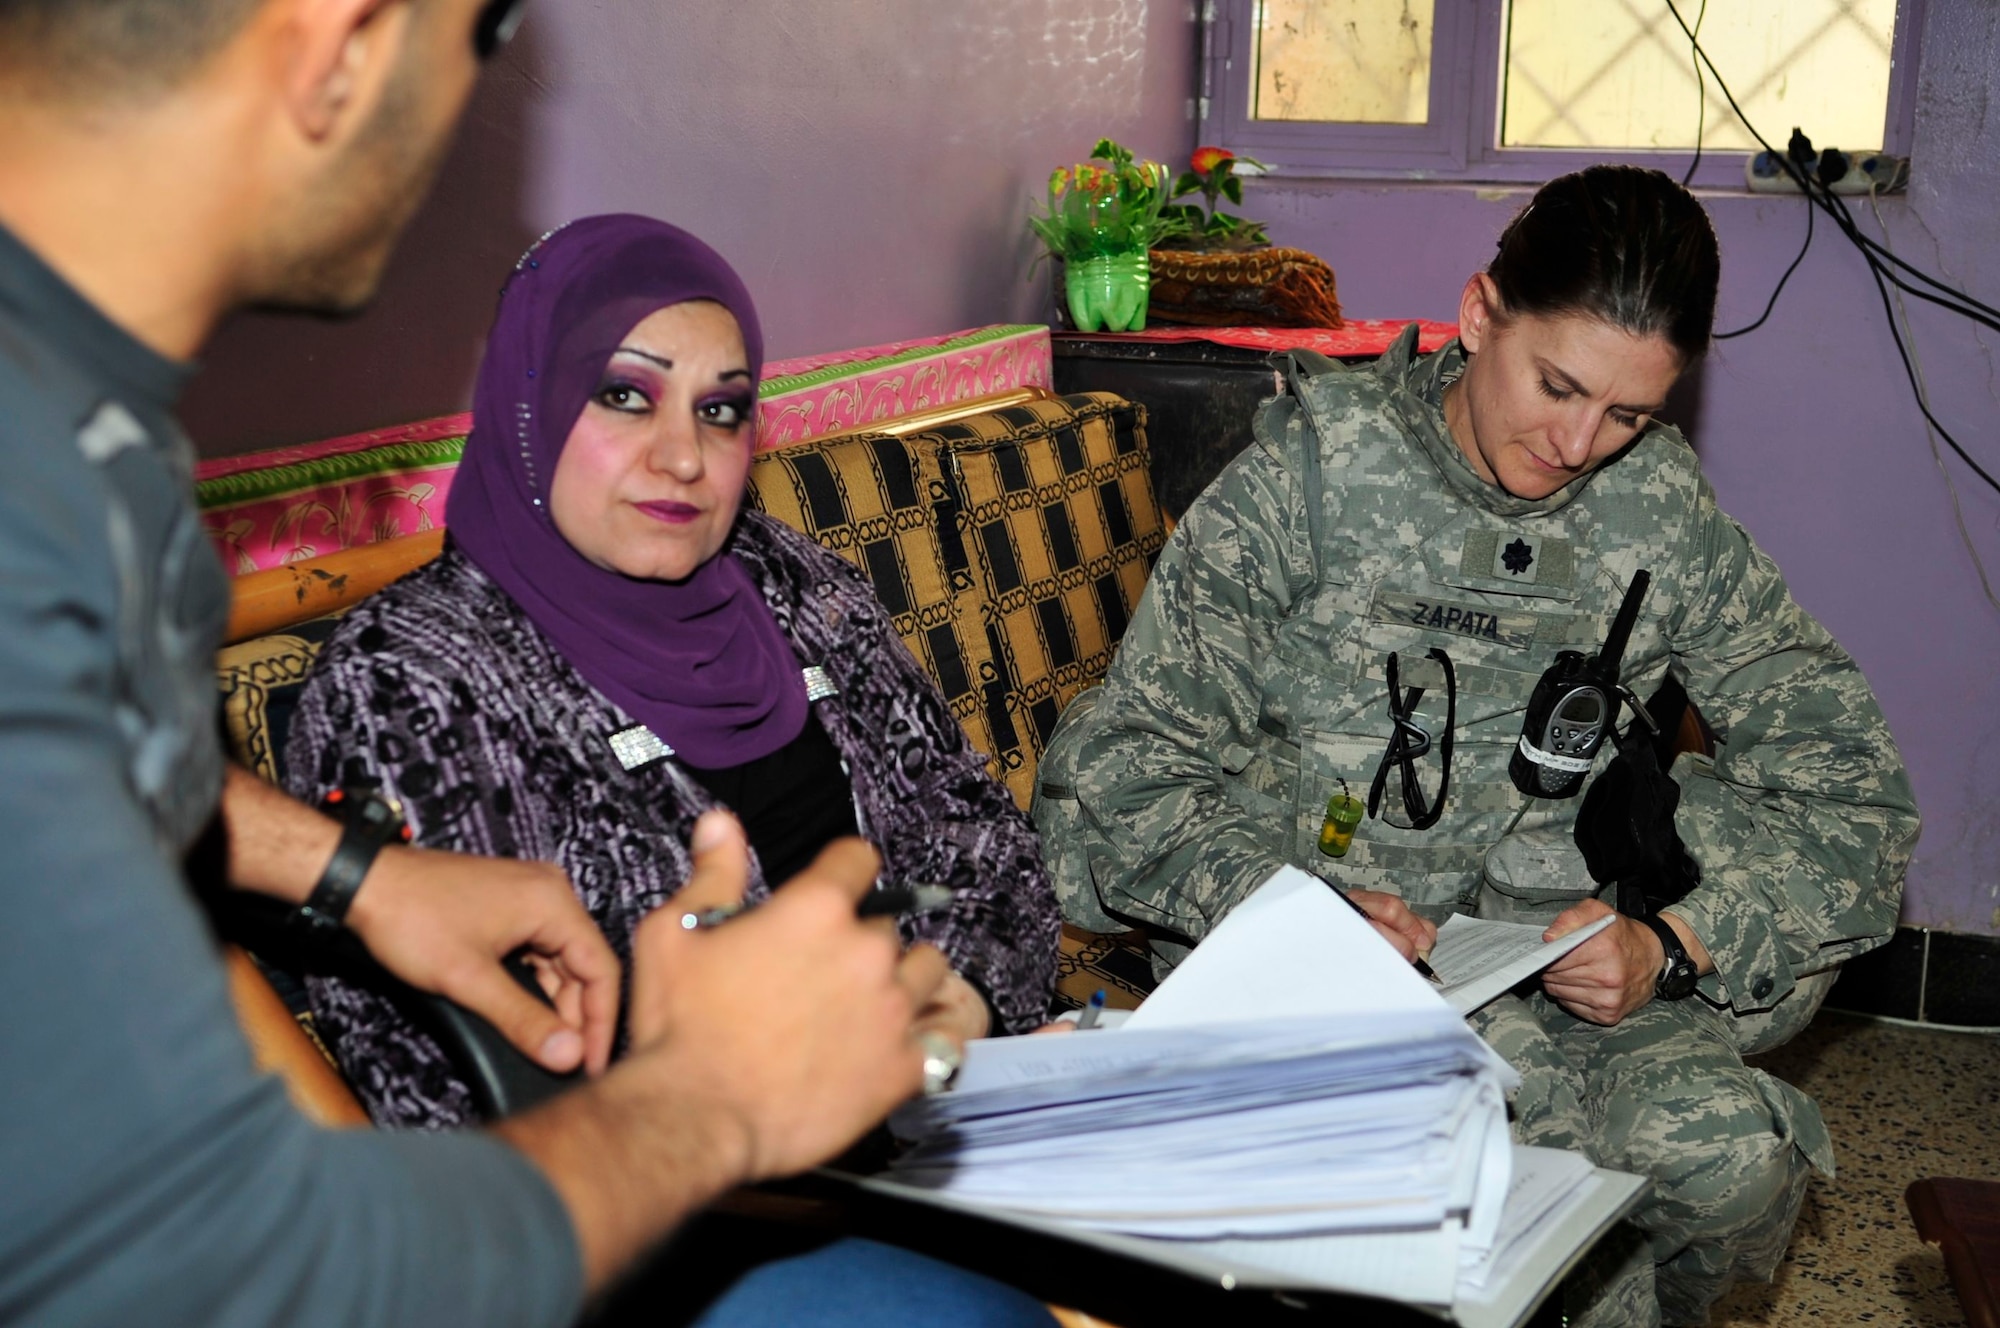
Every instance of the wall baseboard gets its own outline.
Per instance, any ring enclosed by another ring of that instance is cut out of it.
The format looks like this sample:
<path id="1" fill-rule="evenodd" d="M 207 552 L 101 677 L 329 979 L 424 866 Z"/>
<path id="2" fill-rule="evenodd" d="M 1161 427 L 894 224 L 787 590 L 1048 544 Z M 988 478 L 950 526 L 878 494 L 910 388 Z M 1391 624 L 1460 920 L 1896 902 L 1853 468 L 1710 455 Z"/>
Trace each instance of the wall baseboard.
<path id="1" fill-rule="evenodd" d="M 1827 1008 L 1949 1026 L 1983 1028 L 2000 1028 L 2000 937 L 1900 927 L 1889 944 L 1845 964 L 1825 1003 Z"/>

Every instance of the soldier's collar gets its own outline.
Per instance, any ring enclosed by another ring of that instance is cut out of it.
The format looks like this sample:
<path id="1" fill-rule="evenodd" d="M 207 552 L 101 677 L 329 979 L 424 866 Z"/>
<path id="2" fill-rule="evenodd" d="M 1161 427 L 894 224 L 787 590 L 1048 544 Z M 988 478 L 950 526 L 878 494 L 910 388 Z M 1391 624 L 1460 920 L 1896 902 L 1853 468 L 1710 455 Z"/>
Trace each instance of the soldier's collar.
<path id="1" fill-rule="evenodd" d="M 1576 498 L 1590 478 L 1589 472 L 1547 497 L 1536 500 L 1519 498 L 1480 477 L 1472 468 L 1451 434 L 1443 412 L 1443 391 L 1463 374 L 1468 358 L 1460 342 L 1455 338 L 1430 355 L 1414 358 L 1417 328 L 1412 324 L 1383 357 L 1381 367 L 1391 383 L 1391 398 L 1420 450 L 1454 491 L 1483 509 L 1504 517 L 1546 514 L 1560 510 Z"/>

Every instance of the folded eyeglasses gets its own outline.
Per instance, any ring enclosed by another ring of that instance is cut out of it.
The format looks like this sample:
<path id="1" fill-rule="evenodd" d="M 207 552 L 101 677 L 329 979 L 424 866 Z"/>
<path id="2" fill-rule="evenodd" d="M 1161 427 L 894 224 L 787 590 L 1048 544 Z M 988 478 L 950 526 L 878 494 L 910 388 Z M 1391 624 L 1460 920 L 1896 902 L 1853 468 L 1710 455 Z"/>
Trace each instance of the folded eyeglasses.
<path id="1" fill-rule="evenodd" d="M 1402 802 L 1413 829 L 1424 830 L 1434 826 L 1441 816 L 1448 792 L 1455 720 L 1456 683 L 1453 665 L 1443 648 L 1431 648 L 1426 655 L 1441 666 L 1445 682 L 1447 711 L 1442 735 L 1435 742 L 1441 765 L 1436 800 L 1428 803 L 1419 784 L 1416 762 L 1433 748 L 1433 733 L 1413 717 L 1425 689 L 1414 685 L 1405 692 L 1400 684 L 1398 654 L 1390 653 L 1386 666 L 1392 733 L 1372 781 L 1367 802 L 1368 816 L 1376 818 L 1390 769 L 1396 768 L 1400 776 Z"/>

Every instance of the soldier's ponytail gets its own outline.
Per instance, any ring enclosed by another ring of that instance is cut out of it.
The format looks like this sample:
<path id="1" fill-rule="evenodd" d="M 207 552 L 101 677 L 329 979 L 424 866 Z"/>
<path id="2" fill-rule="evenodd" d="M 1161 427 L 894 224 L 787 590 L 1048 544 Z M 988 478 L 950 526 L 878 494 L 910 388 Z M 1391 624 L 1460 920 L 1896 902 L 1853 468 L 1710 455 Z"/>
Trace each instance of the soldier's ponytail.
<path id="1" fill-rule="evenodd" d="M 1549 181 L 1503 232 L 1488 272 L 1499 292 L 1504 314 L 1590 315 L 1637 336 L 1662 335 L 1688 363 L 1702 356 L 1710 341 L 1719 277 L 1719 256 L 1714 230 L 1705 211 L 1687 190 L 1660 171 L 1628 166 L 1599 165 Z"/>

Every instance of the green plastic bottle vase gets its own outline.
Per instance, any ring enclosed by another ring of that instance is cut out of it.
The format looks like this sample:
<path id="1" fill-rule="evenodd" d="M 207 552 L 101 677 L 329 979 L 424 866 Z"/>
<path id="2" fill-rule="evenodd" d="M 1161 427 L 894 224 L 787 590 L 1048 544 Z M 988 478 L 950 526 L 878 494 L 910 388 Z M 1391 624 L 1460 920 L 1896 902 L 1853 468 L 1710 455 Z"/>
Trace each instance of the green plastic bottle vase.
<path id="1" fill-rule="evenodd" d="M 1072 319 L 1079 331 L 1135 331 L 1144 329 L 1149 300 L 1150 270 L 1148 253 L 1142 251 L 1070 261 L 1066 266 L 1065 277 L 1066 294 Z"/>

